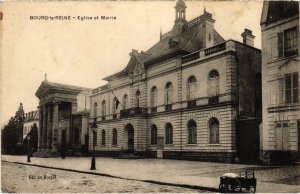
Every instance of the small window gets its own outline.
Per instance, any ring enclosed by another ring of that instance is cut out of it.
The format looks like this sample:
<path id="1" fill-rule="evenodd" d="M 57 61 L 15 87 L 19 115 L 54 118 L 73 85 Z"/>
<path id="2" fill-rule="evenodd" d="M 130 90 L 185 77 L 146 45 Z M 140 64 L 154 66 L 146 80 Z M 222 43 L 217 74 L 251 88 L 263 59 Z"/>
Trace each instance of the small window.
<path id="1" fill-rule="evenodd" d="M 286 103 L 288 104 L 293 103 L 297 103 L 298 101 L 299 96 L 298 91 L 298 83 L 299 77 L 298 73 L 292 73 L 294 74 L 289 74 L 285 75 L 285 95 Z"/>
<path id="2" fill-rule="evenodd" d="M 171 124 L 169 123 L 167 123 L 165 127 L 165 138 L 166 136 L 165 141 L 165 143 L 168 144 L 173 144 L 173 128 Z"/>
<path id="3" fill-rule="evenodd" d="M 157 105 L 157 87 L 153 86 L 155 87 L 152 87 L 151 92 L 151 107 L 156 107 Z"/>
<path id="4" fill-rule="evenodd" d="M 219 143 L 219 123 L 218 119 L 214 118 L 210 119 L 209 123 L 210 139 L 209 143 L 214 144 Z"/>
<path id="5" fill-rule="evenodd" d="M 210 97 L 214 96 L 218 96 L 219 94 L 219 74 L 216 70 L 212 70 L 209 74 L 208 83 L 208 94 Z"/>
<path id="6" fill-rule="evenodd" d="M 195 121 L 194 120 L 190 120 L 187 125 L 188 129 L 188 144 L 197 144 L 197 126 Z"/>
<path id="7" fill-rule="evenodd" d="M 156 145 L 157 143 L 157 129 L 156 125 L 152 125 L 151 128 L 151 143 L 152 145 Z"/>
<path id="8" fill-rule="evenodd" d="M 281 125 L 284 127 L 289 127 L 288 123 L 286 122 Z"/>
<path id="9" fill-rule="evenodd" d="M 101 134 L 102 138 L 101 145 L 106 145 L 106 134 L 105 130 L 102 130 Z"/>
<path id="10" fill-rule="evenodd" d="M 94 118 L 97 118 L 97 102 L 95 102 L 94 105 Z"/>
<path id="11" fill-rule="evenodd" d="M 165 101 L 167 105 L 172 104 L 173 90 L 173 86 L 171 82 L 169 82 L 166 84 L 165 91 Z"/>
<path id="12" fill-rule="evenodd" d="M 197 86 L 197 81 L 195 77 L 193 76 L 192 76 L 188 79 L 187 92 L 187 96 L 188 100 L 193 100 L 195 99 L 195 95 Z"/>
<path id="13" fill-rule="evenodd" d="M 112 141 L 112 145 L 117 145 L 117 130 L 115 127 L 113 130 L 113 134 L 112 135 L 113 137 Z"/>
<path id="14" fill-rule="evenodd" d="M 126 93 L 123 97 L 123 109 L 127 109 L 128 107 L 128 97 Z"/>
<path id="15" fill-rule="evenodd" d="M 136 92 L 136 107 L 140 107 L 140 92 L 138 89 Z"/>

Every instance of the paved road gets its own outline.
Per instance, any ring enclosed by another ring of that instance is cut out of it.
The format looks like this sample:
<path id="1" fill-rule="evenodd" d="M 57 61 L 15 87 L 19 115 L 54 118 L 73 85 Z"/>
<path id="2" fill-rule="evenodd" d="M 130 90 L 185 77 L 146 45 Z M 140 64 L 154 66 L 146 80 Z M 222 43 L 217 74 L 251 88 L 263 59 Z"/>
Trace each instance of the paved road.
<path id="1" fill-rule="evenodd" d="M 34 192 L 37 193 L 45 192 L 49 193 L 60 192 L 78 192 L 82 193 L 91 192 L 99 192 L 103 193 L 118 192 L 170 192 L 177 193 L 181 192 L 185 193 L 206 192 L 208 191 L 189 189 L 185 188 L 154 184 L 137 181 L 100 176 L 66 171 L 62 170 L 57 170 L 25 165 L 6 162 L 2 162 L 2 171 L 1 175 L 2 180 L 1 184 L 2 188 L 2 192 L 12 192 L 16 193 L 20 192 L 25 193 L 30 193 Z"/>

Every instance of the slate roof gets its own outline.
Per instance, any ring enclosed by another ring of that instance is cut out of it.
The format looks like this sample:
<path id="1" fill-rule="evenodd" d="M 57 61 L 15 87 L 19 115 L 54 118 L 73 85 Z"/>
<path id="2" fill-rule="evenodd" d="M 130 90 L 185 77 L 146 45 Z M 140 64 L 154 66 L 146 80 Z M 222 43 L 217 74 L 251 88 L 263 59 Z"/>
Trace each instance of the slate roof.
<path id="1" fill-rule="evenodd" d="M 179 24 L 175 24 L 172 30 L 162 35 L 159 42 L 154 45 L 145 52 L 139 53 L 134 49 L 131 53 L 131 58 L 129 62 L 125 68 L 121 71 L 103 79 L 108 81 L 117 76 L 128 75 L 128 73 L 137 60 L 143 64 L 155 59 L 169 54 L 176 51 L 185 51 L 189 53 L 202 49 L 203 49 L 203 43 L 200 37 L 199 33 L 201 33 L 201 25 L 203 20 L 206 19 L 210 20 L 214 22 L 210 13 L 204 11 L 204 14 L 188 22 Z M 215 29 L 214 31 L 214 45 L 221 43 L 225 41 L 219 34 Z M 182 25 L 181 28 L 181 33 L 178 33 L 178 26 Z M 173 41 L 174 46 L 170 46 L 170 41 Z"/>

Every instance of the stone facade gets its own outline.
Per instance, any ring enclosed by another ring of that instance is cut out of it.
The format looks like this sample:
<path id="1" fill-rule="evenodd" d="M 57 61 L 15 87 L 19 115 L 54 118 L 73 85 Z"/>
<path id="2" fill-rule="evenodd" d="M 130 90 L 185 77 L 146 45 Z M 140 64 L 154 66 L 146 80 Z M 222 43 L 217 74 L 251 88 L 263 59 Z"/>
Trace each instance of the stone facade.
<path id="1" fill-rule="evenodd" d="M 36 92 L 36 96 L 40 99 L 39 108 L 38 152 L 37 155 L 47 156 L 58 155 L 62 148 L 67 152 L 82 152 L 82 150 L 87 144 L 86 140 L 88 124 L 89 107 L 90 103 L 89 101 L 90 89 L 62 84 L 55 83 L 44 80 Z"/>
<path id="2" fill-rule="evenodd" d="M 94 89 L 90 98 L 91 105 L 90 122 L 90 150 L 94 149 L 98 155 L 117 155 L 123 153 L 132 153 L 155 157 L 191 159 L 198 160 L 232 161 L 234 157 L 244 158 L 248 153 L 247 149 L 258 154 L 258 148 L 251 148 L 255 142 L 259 144 L 258 135 L 252 138 L 253 142 L 247 142 L 247 135 L 258 134 L 258 125 L 261 119 L 261 87 L 260 83 L 261 77 L 261 51 L 253 47 L 254 37 L 249 29 L 242 34 L 246 41 L 242 43 L 232 40 L 225 41 L 214 29 L 214 20 L 211 14 L 205 11 L 202 15 L 190 21 L 186 21 L 185 16 L 186 7 L 184 2 L 179 0 L 175 7 L 175 23 L 172 31 L 160 35 L 160 41 L 146 52 L 133 50 L 130 54 L 131 58 L 124 70 L 105 78 L 108 84 Z M 255 127 L 250 130 L 244 128 L 248 122 L 256 123 Z M 240 137 L 246 139 L 245 143 L 236 140 Z M 243 129 L 247 133 L 240 133 Z"/>
<path id="3" fill-rule="evenodd" d="M 265 89 L 263 92 L 263 122 L 261 134 L 261 160 L 266 163 L 279 163 L 293 161 L 299 154 L 299 135 L 300 123 L 299 84 L 300 84 L 299 73 L 300 66 L 299 63 L 299 2 L 273 2 L 264 2 L 261 24 L 262 38 L 262 85 Z"/>

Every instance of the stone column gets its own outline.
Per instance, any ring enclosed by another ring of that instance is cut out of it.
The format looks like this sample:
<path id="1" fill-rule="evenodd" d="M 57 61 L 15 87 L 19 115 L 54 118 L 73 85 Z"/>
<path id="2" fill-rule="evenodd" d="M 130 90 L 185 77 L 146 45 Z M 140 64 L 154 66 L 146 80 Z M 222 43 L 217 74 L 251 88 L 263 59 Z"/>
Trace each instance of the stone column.
<path id="1" fill-rule="evenodd" d="M 39 124 L 38 128 L 39 126 L 38 131 L 38 151 L 41 151 L 42 147 L 42 143 L 43 135 L 42 136 L 43 132 L 42 134 L 43 130 L 43 106 L 40 105 L 39 108 Z"/>
<path id="2" fill-rule="evenodd" d="M 50 152 L 51 148 L 51 138 L 52 128 L 51 124 L 52 126 L 51 119 L 51 108 L 52 108 L 51 104 L 48 104 L 47 111 L 47 140 L 46 138 L 47 144 L 46 142 L 47 146 L 47 150 L 49 150 Z"/>
<path id="3" fill-rule="evenodd" d="M 58 102 L 55 102 L 53 105 L 53 111 L 52 128 L 52 152 L 57 152 L 58 132 L 58 115 L 59 107 Z"/>
<path id="4" fill-rule="evenodd" d="M 45 151 L 47 147 L 47 105 L 44 105 L 43 110 L 43 131 L 42 146 L 43 150 Z"/>

